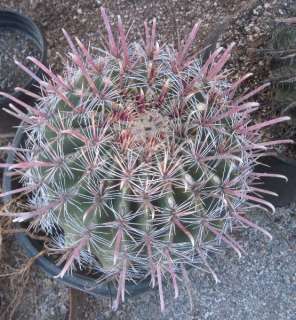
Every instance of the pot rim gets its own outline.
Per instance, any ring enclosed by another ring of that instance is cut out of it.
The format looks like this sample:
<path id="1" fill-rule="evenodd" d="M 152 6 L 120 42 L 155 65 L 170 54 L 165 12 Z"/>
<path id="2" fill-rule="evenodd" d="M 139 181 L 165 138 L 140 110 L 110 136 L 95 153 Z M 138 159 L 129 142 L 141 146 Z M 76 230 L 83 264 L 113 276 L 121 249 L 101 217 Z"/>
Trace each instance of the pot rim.
<path id="1" fill-rule="evenodd" d="M 41 54 L 40 60 L 44 65 L 47 60 L 47 44 L 43 32 L 31 18 L 18 12 L 14 10 L 4 9 L 0 9 L 0 29 L 5 27 L 10 29 L 19 30 L 28 36 L 33 40 Z M 37 89 L 37 82 L 33 79 L 29 79 L 22 87 L 25 89 Z M 10 99 L 4 97 L 0 97 L 0 108 L 9 106 Z M 14 92 L 9 93 L 14 97 L 20 99 L 25 95 L 21 92 Z M 41 77 L 43 73 L 39 67 L 35 73 L 39 77 Z"/>

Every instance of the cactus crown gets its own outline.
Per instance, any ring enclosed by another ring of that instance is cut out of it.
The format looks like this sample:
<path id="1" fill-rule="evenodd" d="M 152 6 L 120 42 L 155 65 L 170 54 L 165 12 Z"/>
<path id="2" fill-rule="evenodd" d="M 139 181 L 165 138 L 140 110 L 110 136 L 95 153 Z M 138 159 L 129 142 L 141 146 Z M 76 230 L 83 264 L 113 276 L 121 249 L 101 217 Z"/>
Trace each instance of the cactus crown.
<path id="1" fill-rule="evenodd" d="M 200 24 L 195 24 L 190 34 L 178 51 L 166 45 L 160 46 L 156 39 L 156 22 L 154 18 L 151 29 L 145 21 L 145 40 L 143 44 L 128 42 L 120 16 L 118 20 L 118 40 L 114 36 L 108 18 L 102 8 L 102 15 L 107 31 L 109 49 L 99 51 L 99 56 L 93 57 L 90 51 L 77 39 L 75 45 L 64 30 L 71 49 L 63 78 L 33 58 L 28 58 L 45 72 L 47 79 L 39 79 L 20 63 L 21 67 L 39 82 L 42 92 L 41 97 L 21 89 L 40 101 L 34 108 L 12 97 L 13 102 L 28 110 L 27 114 L 13 104 L 7 111 L 21 119 L 28 138 L 25 149 L 17 149 L 18 163 L 1 165 L 21 174 L 24 187 L 4 194 L 28 191 L 28 211 L 7 214 L 19 222 L 30 221 L 30 227 L 43 230 L 52 237 L 52 251 L 61 254 L 62 271 L 60 277 L 73 269 L 88 267 L 103 274 L 105 279 L 115 279 L 119 285 L 115 308 L 124 296 L 126 280 L 136 281 L 148 276 L 152 286 L 158 285 L 162 310 L 164 306 L 162 288 L 163 277 L 170 276 L 177 297 L 179 274 L 186 272 L 186 266 L 204 267 L 217 277 L 207 262 L 207 254 L 221 242 L 231 247 L 240 255 L 242 248 L 229 234 L 233 226 L 242 225 L 254 227 L 271 236 L 245 217 L 256 205 L 273 210 L 273 206 L 255 194 L 267 191 L 254 186 L 261 174 L 252 172 L 257 159 L 274 144 L 288 141 L 260 142 L 261 136 L 258 129 L 288 119 L 284 117 L 257 124 L 250 125 L 250 114 L 258 108 L 258 104 L 247 100 L 267 85 L 235 98 L 237 89 L 249 74 L 231 84 L 226 79 L 227 73 L 222 70 L 229 58 L 232 44 L 227 49 L 219 48 L 203 63 L 196 55 L 188 55 Z"/>

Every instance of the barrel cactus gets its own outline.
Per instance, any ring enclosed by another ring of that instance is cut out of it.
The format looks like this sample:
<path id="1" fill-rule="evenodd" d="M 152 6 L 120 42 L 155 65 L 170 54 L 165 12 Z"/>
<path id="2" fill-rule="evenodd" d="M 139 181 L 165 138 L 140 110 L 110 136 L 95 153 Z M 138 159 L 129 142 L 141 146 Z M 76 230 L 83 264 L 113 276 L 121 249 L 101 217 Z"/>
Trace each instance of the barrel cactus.
<path id="1" fill-rule="evenodd" d="M 273 193 L 257 186 L 260 178 L 269 174 L 254 172 L 254 167 L 260 157 L 275 144 L 291 142 L 287 140 L 263 142 L 260 129 L 288 119 L 283 117 L 256 124 L 252 123 L 250 114 L 258 109 L 258 103 L 248 101 L 251 97 L 268 85 L 264 84 L 251 92 L 236 95 L 237 90 L 250 74 L 230 84 L 223 68 L 229 59 L 233 43 L 227 49 L 219 48 L 204 61 L 195 54 L 189 54 L 200 24 L 195 24 L 190 34 L 177 50 L 168 45 L 159 45 L 156 38 L 156 19 L 150 24 L 144 22 L 145 36 L 143 42 L 129 43 L 120 16 L 117 25 L 117 38 L 113 32 L 108 18 L 103 7 L 101 13 L 107 32 L 107 48 L 92 51 L 75 38 L 75 42 L 63 31 L 71 49 L 63 76 L 58 75 L 32 57 L 27 57 L 44 71 L 45 77 L 40 79 L 22 64 L 17 62 L 21 68 L 39 82 L 42 94 L 38 96 L 21 88 L 16 88 L 38 99 L 37 105 L 33 107 L 5 93 L 0 94 L 11 97 L 12 102 L 7 112 L 21 119 L 27 138 L 25 147 L 9 146 L 1 149 L 13 149 L 18 154 L 16 163 L 0 164 L 20 177 L 24 187 L 2 193 L 2 196 L 25 192 L 28 200 L 25 209 L 20 212 L 4 212 L 18 222 L 27 223 L 32 230 L 45 232 L 51 239 L 49 250 L 60 257 L 57 263 L 62 265 L 58 278 L 73 270 L 91 270 L 100 274 L 98 281 L 114 281 L 118 289 L 114 307 L 124 300 L 126 280 L 136 282 L 148 278 L 152 287 L 158 286 L 161 308 L 164 309 L 163 287 L 164 279 L 171 280 L 176 298 L 178 294 L 178 283 L 188 267 L 195 266 L 209 271 L 218 280 L 207 260 L 208 254 L 222 244 L 233 248 L 240 257 L 243 247 L 230 235 L 233 228 L 239 226 L 252 227 L 271 237 L 269 233 L 247 218 L 248 213 L 258 207 L 273 211 L 273 205 L 263 199 L 261 193 Z"/>

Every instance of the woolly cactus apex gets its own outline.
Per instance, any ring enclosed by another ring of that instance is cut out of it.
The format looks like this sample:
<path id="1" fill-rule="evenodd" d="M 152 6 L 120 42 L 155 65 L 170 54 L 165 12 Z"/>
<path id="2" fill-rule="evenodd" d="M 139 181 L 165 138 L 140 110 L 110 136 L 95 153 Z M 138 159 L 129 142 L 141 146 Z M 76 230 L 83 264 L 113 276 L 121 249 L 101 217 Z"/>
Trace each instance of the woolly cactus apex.
<path id="1" fill-rule="evenodd" d="M 158 45 L 155 19 L 151 27 L 145 22 L 145 39 L 143 43 L 129 43 L 119 16 L 116 37 L 103 8 L 102 17 L 107 30 L 108 48 L 95 55 L 77 39 L 73 42 L 70 36 L 63 31 L 71 49 L 63 78 L 33 58 L 28 58 L 45 72 L 47 78 L 39 79 L 22 65 L 18 65 L 39 82 L 42 92 L 36 107 L 32 107 L 12 97 L 11 109 L 6 111 L 23 121 L 23 127 L 27 134 L 26 148 L 14 148 L 18 155 L 17 163 L 1 164 L 22 177 L 24 187 L 1 194 L 28 193 L 27 211 L 6 213 L 19 222 L 29 221 L 31 228 L 45 231 L 52 239 L 51 251 L 61 255 L 62 270 L 58 277 L 77 268 L 98 271 L 101 279 L 117 281 L 118 292 L 114 307 L 124 300 L 126 280 L 138 281 L 146 277 L 150 278 L 152 287 L 158 286 L 162 311 L 164 309 L 163 278 L 171 279 L 177 298 L 179 279 L 189 265 L 204 268 L 217 277 L 207 262 L 207 254 L 222 243 L 234 249 L 239 256 L 243 250 L 237 241 L 230 236 L 231 228 L 236 225 L 253 227 L 271 238 L 270 234 L 247 218 L 248 213 L 256 207 L 274 211 L 273 206 L 261 197 L 261 193 L 272 193 L 257 186 L 259 178 L 267 174 L 252 171 L 258 158 L 268 152 L 273 145 L 292 142 L 288 140 L 261 142 L 260 129 L 289 119 L 284 117 L 252 125 L 250 114 L 258 108 L 258 103 L 247 101 L 267 85 L 240 96 L 236 96 L 237 89 L 249 75 L 233 83 L 228 82 L 223 68 L 229 59 L 232 43 L 227 49 L 219 48 L 203 63 L 197 56 L 189 54 L 198 29 L 198 23 L 194 26 L 189 36 L 178 50 L 166 45 Z M 29 111 L 24 113 L 19 106 Z"/>

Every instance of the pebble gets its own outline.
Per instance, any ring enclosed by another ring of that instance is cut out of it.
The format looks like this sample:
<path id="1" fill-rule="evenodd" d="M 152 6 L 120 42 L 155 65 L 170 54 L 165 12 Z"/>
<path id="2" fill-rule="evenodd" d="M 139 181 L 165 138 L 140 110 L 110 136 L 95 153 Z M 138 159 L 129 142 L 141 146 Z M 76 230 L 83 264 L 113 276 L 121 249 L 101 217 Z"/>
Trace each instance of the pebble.
<path id="1" fill-rule="evenodd" d="M 0 28 L 0 90 L 11 93 L 16 86 L 24 86 L 31 78 L 17 66 L 14 61 L 15 59 L 27 66 L 33 71 L 37 71 L 37 67 L 34 64 L 30 63 L 26 59 L 27 56 L 33 56 L 37 58 L 40 58 L 41 53 L 31 38 L 22 32 L 17 30 L 12 30 Z"/>

